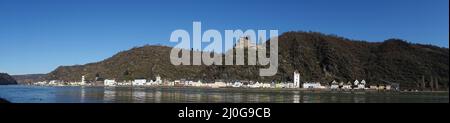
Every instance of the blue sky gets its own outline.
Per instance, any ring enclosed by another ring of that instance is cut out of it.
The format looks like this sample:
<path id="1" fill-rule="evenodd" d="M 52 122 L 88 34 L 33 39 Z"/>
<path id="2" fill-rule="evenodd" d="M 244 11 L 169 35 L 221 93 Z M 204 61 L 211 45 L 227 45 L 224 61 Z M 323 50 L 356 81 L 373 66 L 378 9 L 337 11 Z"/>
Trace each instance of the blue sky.
<path id="1" fill-rule="evenodd" d="M 234 1 L 204 0 L 191 1 L 179 0 L 156 0 L 148 1 L 126 0 L 121 1 L 113 0 L 104 1 L 98 0 L 0 0 L 0 72 L 6 72 L 12 74 L 22 74 L 47 73 L 59 66 L 66 65 L 84 64 L 105 59 L 120 51 L 127 50 L 133 47 L 149 44 L 175 45 L 168 42 L 171 32 L 177 29 L 192 30 L 192 21 L 202 21 L 202 30 L 211 29 L 223 30 L 228 29 L 267 29 L 278 29 L 280 33 L 288 31 L 315 31 L 342 36 L 347 38 L 379 42 L 389 38 L 400 38 L 416 43 L 431 44 L 443 47 L 449 47 L 449 0 L 269 0 L 238 0 Z"/>

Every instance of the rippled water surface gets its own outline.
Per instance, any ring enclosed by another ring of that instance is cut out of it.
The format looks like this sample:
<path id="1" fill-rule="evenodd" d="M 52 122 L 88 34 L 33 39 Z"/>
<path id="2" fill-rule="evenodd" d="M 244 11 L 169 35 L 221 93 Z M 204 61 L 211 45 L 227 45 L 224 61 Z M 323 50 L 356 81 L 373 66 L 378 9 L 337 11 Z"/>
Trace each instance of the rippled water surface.
<path id="1" fill-rule="evenodd" d="M 449 96 L 448 92 L 346 92 L 324 91 L 310 91 L 263 89 L 248 89 L 226 88 L 215 89 L 195 88 L 149 88 L 115 87 L 49 87 L 35 86 L 14 85 L 0 86 L 0 97 L 12 102 L 23 103 L 198 103 L 258 103 L 392 103 L 413 102 L 426 103 L 430 102 L 449 103 Z"/>

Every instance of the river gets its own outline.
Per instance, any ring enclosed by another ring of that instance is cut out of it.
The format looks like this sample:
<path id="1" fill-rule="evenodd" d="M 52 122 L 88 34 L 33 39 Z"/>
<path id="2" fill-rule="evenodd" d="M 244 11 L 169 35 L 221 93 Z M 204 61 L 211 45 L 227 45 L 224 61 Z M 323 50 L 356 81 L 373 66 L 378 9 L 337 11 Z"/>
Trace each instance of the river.
<path id="1" fill-rule="evenodd" d="M 356 92 L 346 91 L 304 91 L 294 90 L 272 89 L 250 89 L 228 88 L 153 88 L 119 87 L 56 87 L 38 86 L 16 85 L 2 85 L 0 88 L 0 97 L 14 103 L 449 103 L 449 92 L 368 92 L 360 91 Z"/>

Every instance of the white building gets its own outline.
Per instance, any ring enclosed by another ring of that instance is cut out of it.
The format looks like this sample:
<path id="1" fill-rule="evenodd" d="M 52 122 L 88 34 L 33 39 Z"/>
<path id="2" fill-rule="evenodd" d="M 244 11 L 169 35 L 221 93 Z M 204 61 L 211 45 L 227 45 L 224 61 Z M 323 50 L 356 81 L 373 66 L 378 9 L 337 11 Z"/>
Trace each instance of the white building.
<path id="1" fill-rule="evenodd" d="M 243 84 L 241 82 L 237 81 L 238 82 L 234 82 L 232 86 L 233 87 L 242 87 Z"/>
<path id="2" fill-rule="evenodd" d="M 104 86 L 116 86 L 117 84 L 118 83 L 114 80 L 105 79 L 104 82 Z"/>
<path id="3" fill-rule="evenodd" d="M 334 89 L 338 89 L 339 87 L 339 85 L 334 79 L 331 84 L 331 87 L 329 88 Z"/>
<path id="4" fill-rule="evenodd" d="M 377 90 L 379 88 L 375 85 L 371 85 L 370 84 L 369 89 L 372 89 Z"/>
<path id="5" fill-rule="evenodd" d="M 134 79 L 136 80 L 132 81 L 132 85 L 135 86 L 142 86 L 146 84 L 146 79 Z"/>
<path id="6" fill-rule="evenodd" d="M 352 89 L 351 85 L 352 87 L 351 82 L 347 82 L 349 83 L 343 85 L 342 88 L 343 89 Z"/>
<path id="7" fill-rule="evenodd" d="M 300 88 L 300 73 L 297 71 L 295 71 L 294 74 L 294 88 Z"/>
<path id="8" fill-rule="evenodd" d="M 125 81 L 121 82 L 117 82 L 116 85 L 121 86 L 131 86 L 132 84 L 132 82 L 128 81 Z"/>
<path id="9" fill-rule="evenodd" d="M 358 89 L 365 89 L 366 87 L 365 88 L 366 82 L 367 81 L 363 80 L 362 81 L 358 83 L 357 88 Z"/>
<path id="10" fill-rule="evenodd" d="M 363 80 L 359 83 L 362 84 L 366 85 L 366 81 L 364 80 Z"/>
<path id="11" fill-rule="evenodd" d="M 359 83 L 359 81 L 357 80 L 356 81 L 355 79 L 354 84 L 356 87 Z"/>
<path id="12" fill-rule="evenodd" d="M 162 80 L 160 75 L 157 75 L 156 78 L 155 83 L 158 84 L 162 84 Z"/>
<path id="13" fill-rule="evenodd" d="M 33 84 L 35 85 L 46 85 L 48 83 L 44 81 L 40 81 L 42 82 L 37 82 Z"/>
<path id="14" fill-rule="evenodd" d="M 318 82 L 306 82 L 304 83 L 303 84 L 303 88 L 316 88 L 314 89 L 322 88 L 326 88 L 324 86 L 320 86 L 322 85 Z"/>
<path id="15" fill-rule="evenodd" d="M 201 87 L 204 86 L 202 82 L 199 80 L 196 82 L 192 82 L 191 86 L 197 87 Z"/>
<path id="16" fill-rule="evenodd" d="M 262 84 L 258 82 L 255 83 L 249 86 L 251 88 L 258 88 L 262 87 Z"/>
<path id="17" fill-rule="evenodd" d="M 264 83 L 260 86 L 263 88 L 272 88 L 272 85 L 269 83 Z"/>
<path id="18" fill-rule="evenodd" d="M 85 76 L 82 76 L 81 83 L 81 85 L 85 85 L 86 84 L 85 80 Z"/>
<path id="19" fill-rule="evenodd" d="M 195 81 L 189 80 L 187 81 L 185 81 L 185 86 L 192 86 L 194 82 Z"/>
<path id="20" fill-rule="evenodd" d="M 391 90 L 391 85 L 386 85 L 385 88 L 387 90 Z"/>
<path id="21" fill-rule="evenodd" d="M 378 90 L 384 90 L 385 88 L 385 86 L 383 85 L 379 85 L 378 88 Z"/>
<path id="22" fill-rule="evenodd" d="M 153 80 L 149 80 L 151 81 L 145 83 L 146 87 L 147 86 L 155 85 L 155 82 Z"/>
<path id="23" fill-rule="evenodd" d="M 48 82 L 48 85 L 56 85 L 57 83 L 57 81 L 55 80 L 50 80 L 52 81 Z"/>
<path id="24" fill-rule="evenodd" d="M 174 85 L 173 83 L 174 87 L 175 85 L 180 86 L 181 84 L 181 80 L 175 80 L 173 81 Z"/>
<path id="25" fill-rule="evenodd" d="M 210 84 L 210 87 L 215 88 L 219 88 L 226 87 L 226 83 L 224 82 L 216 82 L 212 84 Z"/>

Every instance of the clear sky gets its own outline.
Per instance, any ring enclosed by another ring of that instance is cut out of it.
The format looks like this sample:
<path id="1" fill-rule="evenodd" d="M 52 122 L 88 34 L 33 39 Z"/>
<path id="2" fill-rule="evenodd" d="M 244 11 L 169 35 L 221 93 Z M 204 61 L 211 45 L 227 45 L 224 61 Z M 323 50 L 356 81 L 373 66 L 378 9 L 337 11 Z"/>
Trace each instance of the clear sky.
<path id="1" fill-rule="evenodd" d="M 202 21 L 202 30 L 211 29 L 223 30 L 228 29 L 278 29 L 280 33 L 288 31 L 315 31 L 330 34 L 334 34 L 348 38 L 378 42 L 390 38 L 401 38 L 413 43 L 431 44 L 443 47 L 449 47 L 449 0 L 269 0 L 226 0 L 209 0 L 197 1 L 175 0 L 154 0 L 144 1 L 128 0 L 118 1 L 110 0 L 106 1 L 92 0 L 0 0 L 0 72 L 6 72 L 12 74 L 48 73 L 60 65 L 68 65 L 83 64 L 104 60 L 120 51 L 127 50 L 135 46 L 141 46 L 147 44 L 161 44 L 171 46 L 175 45 L 168 42 L 171 32 L 177 29 L 183 29 L 192 30 L 192 21 Z"/>

